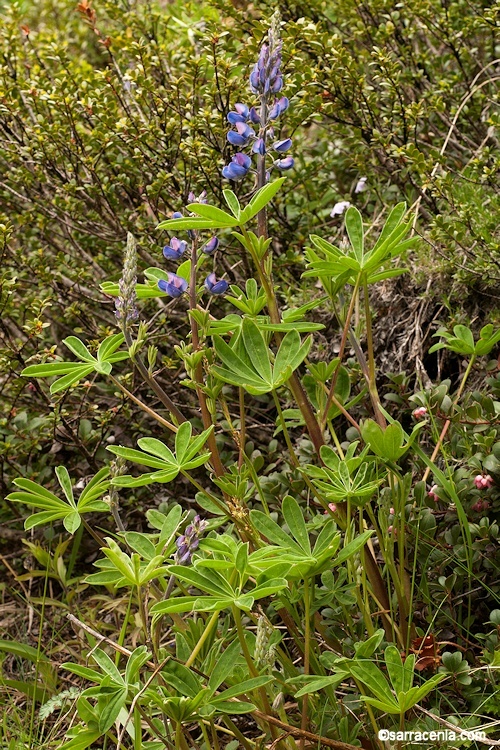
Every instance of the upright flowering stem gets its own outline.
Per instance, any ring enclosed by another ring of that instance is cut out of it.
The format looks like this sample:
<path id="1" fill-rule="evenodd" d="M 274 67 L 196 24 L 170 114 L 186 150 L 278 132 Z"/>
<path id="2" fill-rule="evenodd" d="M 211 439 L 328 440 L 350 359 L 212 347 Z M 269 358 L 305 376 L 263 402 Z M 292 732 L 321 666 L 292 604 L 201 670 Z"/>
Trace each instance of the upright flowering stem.
<path id="1" fill-rule="evenodd" d="M 200 407 L 203 424 L 205 430 L 213 426 L 212 416 L 208 408 L 206 396 L 203 390 L 203 366 L 201 360 L 195 365 L 195 374 L 196 391 Z M 196 282 L 198 240 L 196 234 L 192 239 L 191 254 L 190 285 L 189 290 L 190 310 L 195 310 L 197 306 Z M 217 477 L 224 475 L 225 470 L 220 457 L 216 442 L 215 436 L 212 429 L 207 442 L 211 452 L 211 459 L 214 470 Z M 190 321 L 193 349 L 195 353 L 199 348 L 199 331 L 197 322 L 191 314 Z"/>
<path id="2" fill-rule="evenodd" d="M 132 234 L 128 232 L 122 277 L 119 282 L 120 294 L 116 302 L 116 316 L 119 323 L 132 359 L 145 381 L 152 389 L 163 404 L 179 424 L 186 421 L 185 417 L 153 377 L 149 373 L 140 356 L 134 349 L 134 344 L 130 330 L 131 323 L 135 321 L 139 315 L 136 305 L 136 284 L 137 262 L 136 243 Z"/>
<path id="3" fill-rule="evenodd" d="M 371 313 L 369 299 L 368 283 L 365 273 L 363 281 L 363 285 L 365 312 L 366 333 L 367 343 L 368 365 L 368 388 L 376 420 L 381 428 L 385 429 L 387 424 L 380 408 L 380 399 L 377 388 L 376 381 L 376 373 L 374 352 Z"/>

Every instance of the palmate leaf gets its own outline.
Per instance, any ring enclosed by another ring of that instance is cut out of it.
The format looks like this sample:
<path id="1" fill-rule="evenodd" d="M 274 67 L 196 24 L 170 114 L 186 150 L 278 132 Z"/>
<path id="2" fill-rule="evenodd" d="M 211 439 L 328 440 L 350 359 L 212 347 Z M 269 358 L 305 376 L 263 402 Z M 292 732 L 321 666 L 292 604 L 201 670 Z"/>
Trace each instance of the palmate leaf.
<path id="1" fill-rule="evenodd" d="M 231 346 L 218 336 L 213 336 L 214 346 L 219 358 L 225 366 L 223 367 L 216 366 L 211 369 L 215 375 L 225 382 L 244 387 L 249 393 L 257 395 L 267 393 L 286 383 L 294 371 L 298 367 L 308 354 L 312 341 L 310 336 L 303 344 L 299 335 L 295 329 L 288 332 L 283 339 L 275 358 L 267 345 L 264 337 L 256 322 L 248 318 L 244 318 L 241 327 L 242 337 L 233 337 Z M 274 365 L 270 364 L 274 357 Z"/>
<path id="2" fill-rule="evenodd" d="M 157 471 L 144 474 L 138 477 L 127 475 L 115 477 L 112 482 L 115 486 L 132 487 L 144 486 L 155 482 L 166 483 L 176 478 L 180 471 L 187 471 L 202 465 L 210 459 L 211 454 L 207 452 L 200 452 L 213 428 L 213 426 L 196 436 L 192 437 L 192 425 L 188 422 L 184 422 L 178 429 L 176 436 L 176 454 L 173 453 L 167 445 L 155 438 L 140 438 L 138 444 L 141 450 L 137 450 L 121 446 L 109 446 L 107 450 L 131 462 L 156 469 Z"/>
<path id="3" fill-rule="evenodd" d="M 79 358 L 80 362 L 47 362 L 42 364 L 29 366 L 22 371 L 21 375 L 25 377 L 33 377 L 37 378 L 64 375 L 51 385 L 50 390 L 51 394 L 55 394 L 72 386 L 93 372 L 101 374 L 111 374 L 112 364 L 129 357 L 128 352 L 117 352 L 118 347 L 124 342 L 123 334 L 113 334 L 105 339 L 100 345 L 97 358 L 93 357 L 83 342 L 73 335 L 62 341 L 74 355 Z"/>
<path id="4" fill-rule="evenodd" d="M 406 212 L 406 203 L 400 203 L 391 212 L 373 249 L 366 252 L 364 246 L 364 234 L 362 218 L 358 210 L 351 206 L 346 213 L 345 223 L 351 246 L 346 252 L 313 234 L 311 240 L 319 254 L 310 248 L 305 253 L 308 263 L 308 270 L 302 275 L 306 277 L 318 276 L 330 293 L 339 288 L 339 282 L 354 285 L 362 273 L 364 281 L 369 284 L 404 273 L 406 269 L 383 268 L 386 264 L 413 246 L 417 238 L 403 239 L 411 227 L 411 222 L 404 223 L 403 218 Z"/>
<path id="5" fill-rule="evenodd" d="M 42 509 L 41 513 L 36 513 L 27 518 L 24 524 L 26 530 L 62 519 L 65 527 L 72 535 L 78 529 L 81 523 L 81 514 L 92 511 L 108 511 L 108 505 L 99 499 L 109 487 L 109 468 L 105 467 L 98 472 L 81 493 L 79 500 L 75 504 L 73 489 L 66 467 L 62 466 L 56 468 L 57 478 L 65 496 L 64 500 L 37 483 L 24 478 L 17 478 L 13 483 L 21 490 L 8 494 L 8 499 Z"/>

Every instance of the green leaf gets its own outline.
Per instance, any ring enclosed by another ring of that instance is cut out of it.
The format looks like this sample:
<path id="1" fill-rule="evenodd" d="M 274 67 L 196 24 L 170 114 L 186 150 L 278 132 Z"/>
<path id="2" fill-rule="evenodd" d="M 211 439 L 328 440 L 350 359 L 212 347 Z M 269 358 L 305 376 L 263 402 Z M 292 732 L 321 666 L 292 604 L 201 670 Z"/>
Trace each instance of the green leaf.
<path id="1" fill-rule="evenodd" d="M 175 450 L 177 462 L 180 466 L 184 461 L 184 457 L 188 449 L 192 433 L 192 427 L 190 422 L 186 421 L 180 425 L 175 437 Z"/>
<path id="2" fill-rule="evenodd" d="M 157 229 L 164 229 L 177 231 L 182 229 L 189 230 L 196 230 L 220 228 L 225 228 L 228 226 L 226 222 L 220 222 L 208 219 L 195 217 L 185 217 L 187 218 L 172 219 L 166 220 L 160 223 L 157 227 Z M 237 223 L 235 222 L 233 226 Z"/>
<path id="3" fill-rule="evenodd" d="M 91 363 L 95 363 L 96 359 L 93 357 L 88 349 L 81 340 L 73 336 L 71 336 L 63 340 L 63 342 L 67 348 L 74 353 L 76 357 L 84 361 Z"/>
<path id="4" fill-rule="evenodd" d="M 354 677 L 370 689 L 372 693 L 383 699 L 386 704 L 390 706 L 395 706 L 399 708 L 394 698 L 386 678 L 383 673 L 373 662 L 366 660 L 354 661 L 349 662 L 349 670 Z"/>
<path id="5" fill-rule="evenodd" d="M 167 683 L 173 686 L 179 694 L 195 699 L 198 695 L 201 689 L 201 683 L 198 677 L 187 667 L 174 660 L 170 660 L 161 671 Z"/>
<path id="6" fill-rule="evenodd" d="M 122 333 L 118 333 L 107 337 L 100 345 L 98 349 L 97 356 L 97 360 L 102 361 L 107 360 L 109 356 L 116 352 L 119 347 L 124 341 L 124 337 Z"/>
<path id="7" fill-rule="evenodd" d="M 157 458 L 144 452 L 121 446 L 108 446 L 107 448 L 110 452 L 123 458 L 129 461 L 153 468 L 161 469 L 165 469 L 167 464 L 171 464 L 176 465 L 175 458 L 166 446 L 159 441 L 153 438 L 142 438 L 138 442 L 153 453 L 152 449 L 160 451 L 161 449 L 156 444 L 163 446 L 165 457 L 170 453 L 171 459 L 163 458 Z M 116 484 L 119 477 L 112 480 L 112 484 Z M 154 441 L 154 445 L 150 444 Z"/>
<path id="8" fill-rule="evenodd" d="M 82 368 L 81 363 L 73 362 L 55 362 L 51 363 L 46 363 L 28 366 L 20 373 L 24 377 L 49 377 L 69 373 Z"/>
<path id="9" fill-rule="evenodd" d="M 214 428 L 213 429 L 213 425 L 199 435 L 192 438 L 184 456 L 182 463 L 186 464 L 188 462 L 198 453 L 207 440 Z M 177 459 L 179 460 L 178 454 Z"/>
<path id="10" fill-rule="evenodd" d="M 359 263 L 361 264 L 363 260 L 364 250 L 364 235 L 362 219 L 361 215 L 358 209 L 353 206 L 350 206 L 347 211 L 345 217 L 345 222 L 346 230 L 356 258 Z"/>
<path id="11" fill-rule="evenodd" d="M 240 219 L 240 224 L 245 223 L 251 219 L 271 201 L 282 185 L 286 178 L 280 178 L 270 183 L 259 189 L 242 213 Z"/>
<path id="12" fill-rule="evenodd" d="M 99 700 L 99 721 L 98 725 L 99 729 L 102 734 L 106 733 L 114 724 L 122 708 L 125 705 L 128 691 L 125 687 L 114 691 L 111 695 L 106 694 L 105 700 Z"/>
<path id="13" fill-rule="evenodd" d="M 225 364 L 228 370 L 239 376 L 248 380 L 248 382 L 252 382 L 263 383 L 259 375 L 255 370 L 250 368 L 233 350 L 231 347 L 218 336 L 214 336 L 213 339 L 216 352 L 221 361 Z"/>
<path id="14" fill-rule="evenodd" d="M 374 531 L 368 530 L 358 536 L 341 549 L 338 554 L 332 562 L 332 565 L 336 566 L 342 563 L 358 552 L 366 543 Z"/>
<path id="15" fill-rule="evenodd" d="M 58 497 L 41 485 L 30 480 L 25 478 L 16 478 L 13 482 L 13 484 L 35 495 L 42 496 L 53 502 L 57 504 L 62 502 Z"/>
<path id="16" fill-rule="evenodd" d="M 373 635 L 363 642 L 359 642 L 354 644 L 357 659 L 368 659 L 373 656 L 373 655 L 380 645 L 383 639 L 385 634 L 383 629 L 378 629 Z"/>
<path id="17" fill-rule="evenodd" d="M 262 334 L 254 322 L 248 318 L 244 318 L 242 326 L 242 334 L 245 348 L 251 360 L 256 371 L 263 380 L 270 385 L 272 385 L 273 379 L 270 361 L 269 360 L 269 350 L 265 342 Z"/>
<path id="18" fill-rule="evenodd" d="M 156 550 L 154 545 L 146 535 L 138 532 L 131 531 L 125 532 L 124 537 L 126 542 L 129 547 L 141 555 L 143 559 L 148 561 L 156 556 Z"/>
<path id="19" fill-rule="evenodd" d="M 135 649 L 129 658 L 126 666 L 125 677 L 125 682 L 127 685 L 132 683 L 135 681 L 142 666 L 147 662 L 151 655 L 146 646 L 142 645 Z"/>
<path id="20" fill-rule="evenodd" d="M 80 515 L 77 511 L 73 511 L 75 512 L 70 513 L 65 516 L 63 520 L 63 524 L 66 529 L 69 533 L 73 534 L 77 531 L 81 524 L 81 519 Z"/>
<path id="21" fill-rule="evenodd" d="M 308 533 L 301 508 L 295 499 L 289 495 L 284 498 L 282 506 L 283 516 L 286 523 L 289 528 L 292 535 L 305 553 L 311 555 L 311 547 Z"/>
<path id="22" fill-rule="evenodd" d="M 318 677 L 310 676 L 311 680 L 308 684 L 295 693 L 295 697 L 298 698 L 311 693 L 315 693 L 322 689 L 322 688 L 331 686 L 335 687 L 350 676 L 348 672 L 341 672 L 334 675 L 316 678 Z"/>
<path id="23" fill-rule="evenodd" d="M 391 643 L 385 650 L 384 654 L 385 662 L 390 680 L 395 691 L 396 695 L 407 692 L 412 687 L 413 681 L 413 670 L 415 658 L 413 654 L 407 657 L 404 663 L 403 662 L 399 650 Z"/>
<path id="24" fill-rule="evenodd" d="M 224 189 L 223 194 L 224 198 L 228 206 L 235 217 L 239 220 L 241 212 L 241 207 L 237 197 L 233 191 L 229 189 Z"/>
<path id="25" fill-rule="evenodd" d="M 261 511 L 251 509 L 250 514 L 252 522 L 261 535 L 266 538 L 271 542 L 288 550 L 296 551 L 302 554 L 302 548 L 289 535 L 284 532 L 278 524 L 274 522 L 271 518 Z"/>
<path id="26" fill-rule="evenodd" d="M 46 511 L 34 514 L 29 517 L 25 520 L 24 525 L 25 530 L 29 530 L 37 526 L 47 524 L 64 517 L 68 510 L 56 512 L 52 511 Z"/>
<path id="27" fill-rule="evenodd" d="M 405 697 L 405 710 L 407 711 L 429 694 L 441 681 L 446 678 L 446 674 L 437 674 L 428 679 L 422 686 L 415 687 L 408 691 Z"/>
<path id="28" fill-rule="evenodd" d="M 274 676 L 259 676 L 244 681 L 236 685 L 225 690 L 210 701 L 216 705 L 222 701 L 226 701 L 242 694 L 250 692 L 258 688 L 270 683 L 274 680 Z"/>
<path id="29" fill-rule="evenodd" d="M 59 483 L 68 501 L 73 508 L 76 508 L 71 481 L 67 468 L 64 466 L 58 466 L 55 470 Z"/>
<path id="30" fill-rule="evenodd" d="M 200 590 L 205 593 L 209 593 L 215 596 L 234 596 L 234 592 L 228 582 L 219 574 L 215 571 L 210 571 L 206 570 L 202 573 L 197 569 L 190 567 L 179 565 L 173 565 L 169 567 L 171 574 L 182 580 L 186 581 Z"/>
<path id="31" fill-rule="evenodd" d="M 465 343 L 468 349 L 474 350 L 474 338 L 472 333 L 468 327 L 461 325 L 456 325 L 453 330 L 456 337 Z"/>
<path id="32" fill-rule="evenodd" d="M 64 744 L 59 746 L 57 750 L 85 750 L 91 746 L 103 733 L 99 730 L 95 730 L 85 730 L 81 731 L 73 738 Z"/>
<path id="33" fill-rule="evenodd" d="M 288 379 L 292 373 L 302 362 L 308 354 L 312 344 L 312 337 L 308 337 L 302 345 L 300 337 L 297 331 L 291 331 L 284 336 L 276 357 L 274 367 L 274 377 L 273 379 L 275 384 L 281 384 L 284 379 Z"/>
<path id="34" fill-rule="evenodd" d="M 178 613 L 191 612 L 196 601 L 200 598 L 196 596 L 183 596 L 181 597 L 172 597 L 168 600 L 159 602 L 151 607 L 151 613 Z"/>
<path id="35" fill-rule="evenodd" d="M 54 394 L 70 387 L 88 375 L 94 370 L 94 366 L 80 365 L 75 363 L 76 367 L 64 377 L 59 379 L 52 384 L 50 388 L 50 393 Z"/>
<path id="36" fill-rule="evenodd" d="M 406 202 L 400 202 L 392 209 L 385 223 L 381 233 L 373 249 L 373 252 L 377 250 L 390 236 L 392 233 L 399 225 L 403 219 L 406 212 Z"/>
<path id="37" fill-rule="evenodd" d="M 171 464 L 176 465 L 177 463 L 175 456 L 169 448 L 161 441 L 155 438 L 139 438 L 138 443 L 139 447 L 143 450 L 159 459 L 163 462 L 163 466 Z M 183 426 L 181 424 L 180 430 Z"/>
<path id="38" fill-rule="evenodd" d="M 236 666 L 240 652 L 240 645 L 238 640 L 236 638 L 219 657 L 211 673 L 208 685 L 211 697 L 222 683 L 226 681 L 228 677 L 232 674 Z"/>
<path id="39" fill-rule="evenodd" d="M 206 204 L 192 203 L 187 206 L 187 210 L 197 214 L 201 217 L 215 221 L 225 226 L 230 227 L 236 226 L 239 222 L 233 216 L 216 207 Z"/>

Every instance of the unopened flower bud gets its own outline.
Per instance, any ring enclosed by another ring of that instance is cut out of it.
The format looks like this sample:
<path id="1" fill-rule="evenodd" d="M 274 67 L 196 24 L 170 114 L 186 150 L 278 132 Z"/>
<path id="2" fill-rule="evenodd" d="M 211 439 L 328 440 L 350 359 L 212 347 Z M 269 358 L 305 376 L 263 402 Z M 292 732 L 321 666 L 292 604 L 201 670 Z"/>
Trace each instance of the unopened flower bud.
<path id="1" fill-rule="evenodd" d="M 412 414 L 413 417 L 418 420 L 424 418 L 427 414 L 427 408 L 423 406 L 420 406 L 413 411 Z"/>

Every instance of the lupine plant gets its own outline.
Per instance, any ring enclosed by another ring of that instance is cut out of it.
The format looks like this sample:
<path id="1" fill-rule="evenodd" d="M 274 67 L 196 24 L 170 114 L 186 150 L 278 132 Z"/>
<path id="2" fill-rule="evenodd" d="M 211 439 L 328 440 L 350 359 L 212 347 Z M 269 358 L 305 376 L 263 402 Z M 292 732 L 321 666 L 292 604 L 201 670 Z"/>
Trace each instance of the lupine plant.
<path id="1" fill-rule="evenodd" d="M 267 210 L 287 179 L 274 174 L 294 168 L 285 116 L 292 104 L 284 94 L 279 16 L 275 15 L 250 77 L 248 102 L 235 102 L 228 114 L 228 143 L 239 149 L 221 171 L 230 184 L 224 191 L 225 209 L 210 204 L 204 192 L 157 227 L 170 233 L 163 248 L 164 265 L 139 271 L 135 237 L 128 235 L 121 281 L 103 283 L 102 292 L 115 298 L 118 331 L 92 350 L 75 336 L 64 341 L 77 360 L 32 363 L 22 374 L 28 378 L 52 378 L 51 395 L 73 388 L 90 375 L 108 381 L 146 414 L 164 439 L 143 435 L 136 445 L 109 445 L 115 460 L 95 474 L 75 501 L 71 479 L 63 466 L 56 470 L 65 500 L 32 480 L 18 479 L 10 500 L 43 509 L 27 519 L 26 529 L 61 521 L 78 545 L 85 528 L 102 551 L 85 583 L 109 592 L 128 591 L 129 603 L 118 643 L 77 621 L 90 638 L 89 666 L 67 662 L 61 667 L 84 681 L 76 702 L 76 718 L 60 750 L 83 750 L 106 737 L 107 746 L 138 748 L 280 748 L 331 747 L 348 750 L 375 739 L 379 729 L 421 726 L 438 684 L 448 690 L 454 660 L 443 661 L 447 670 L 435 674 L 439 659 L 420 669 L 420 647 L 427 635 L 414 609 L 421 542 L 433 554 L 428 504 L 447 500 L 459 518 L 454 534 L 462 539 L 463 553 L 456 565 L 474 571 L 474 539 L 484 538 L 484 526 L 471 529 L 456 478 L 442 451 L 449 426 L 457 416 L 466 381 L 479 358 L 489 355 L 500 337 L 488 324 L 477 339 L 462 324 L 440 332 L 441 344 L 469 359 L 455 397 L 447 396 L 446 422 L 436 435 L 437 405 L 425 390 L 414 396 L 413 427 L 394 418 L 380 396 L 369 290 L 405 272 L 399 261 L 414 244 L 412 217 L 403 201 L 391 210 L 376 240 L 367 235 L 360 210 L 344 205 L 345 239 L 337 245 L 314 233 L 305 252 L 304 278 L 313 278 L 321 291 L 305 304 L 283 310 L 273 271 L 273 238 L 268 236 Z M 142 318 L 141 304 L 152 299 L 186 310 L 190 334 L 176 350 L 192 400 L 177 404 L 156 379 L 158 351 L 151 336 L 152 324 Z M 119 506 L 156 483 L 171 488 L 182 479 L 190 489 L 189 510 L 177 503 L 145 513 L 151 532 L 126 529 Z M 288 486 L 274 497 L 269 491 L 270 476 L 253 448 L 252 417 L 264 408 L 288 458 Z M 326 363 L 315 354 L 314 334 L 325 326 L 306 316 L 320 306 L 339 326 L 338 356 Z M 242 290 L 233 283 L 220 260 L 227 244 L 236 242 L 253 272 Z M 498 466 L 489 461 L 499 444 L 487 442 L 476 464 L 475 490 L 490 492 Z M 117 529 L 104 536 L 94 518 L 112 513 Z M 142 379 L 143 389 L 132 388 L 123 361 Z M 123 646 L 131 621 L 136 627 L 134 649 Z M 431 457 L 422 436 L 433 418 L 430 434 L 435 444 Z M 343 441 L 340 431 L 347 423 L 350 437 Z"/>

